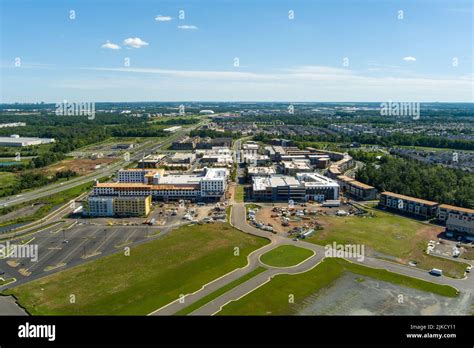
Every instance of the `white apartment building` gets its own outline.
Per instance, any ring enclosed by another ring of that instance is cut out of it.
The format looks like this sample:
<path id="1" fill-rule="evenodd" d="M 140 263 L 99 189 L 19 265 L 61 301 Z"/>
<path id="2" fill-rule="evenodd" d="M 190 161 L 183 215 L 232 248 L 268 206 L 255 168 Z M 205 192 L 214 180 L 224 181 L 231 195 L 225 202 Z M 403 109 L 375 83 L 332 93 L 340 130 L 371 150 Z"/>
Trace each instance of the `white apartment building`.
<path id="1" fill-rule="evenodd" d="M 122 170 L 118 170 L 118 180 L 119 182 L 128 183 L 145 183 L 145 175 L 151 170 L 147 169 L 126 169 Z"/>
<path id="2" fill-rule="evenodd" d="M 88 200 L 88 210 L 90 216 L 114 216 L 113 201 L 113 197 L 90 196 Z"/>
<path id="3" fill-rule="evenodd" d="M 127 182 L 121 181 L 117 183 L 96 183 L 93 190 L 93 195 L 98 196 L 144 196 L 151 195 L 154 200 L 171 200 L 184 199 L 197 200 L 216 199 L 222 197 L 225 193 L 227 189 L 228 170 L 223 168 L 204 168 L 203 172 L 199 174 L 184 174 L 164 175 L 163 172 L 155 172 L 151 171 L 141 176 L 122 174 L 122 180 L 135 180 Z M 143 178 L 143 182 L 134 181 Z"/>

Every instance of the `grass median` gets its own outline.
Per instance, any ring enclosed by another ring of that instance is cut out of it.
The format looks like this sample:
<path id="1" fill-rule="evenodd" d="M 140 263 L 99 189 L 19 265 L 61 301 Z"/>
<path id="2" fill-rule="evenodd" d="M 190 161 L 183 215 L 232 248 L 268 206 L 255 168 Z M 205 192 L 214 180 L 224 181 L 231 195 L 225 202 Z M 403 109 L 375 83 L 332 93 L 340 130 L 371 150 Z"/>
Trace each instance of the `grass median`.
<path id="1" fill-rule="evenodd" d="M 187 315 L 189 314 L 222 295 L 241 284 L 261 273 L 267 270 L 267 269 L 263 267 L 259 267 L 238 279 L 222 287 L 210 294 L 192 304 L 176 313 L 176 315 Z"/>
<path id="2" fill-rule="evenodd" d="M 278 247 L 267 252 L 260 257 L 260 261 L 269 266 L 276 267 L 289 267 L 294 266 L 313 256 L 314 252 L 310 250 L 295 246 L 291 245 L 283 245 Z"/>
<path id="3" fill-rule="evenodd" d="M 240 185 L 237 185 L 235 188 L 235 199 L 234 197 L 235 202 L 239 203 L 243 203 L 244 201 L 244 186 Z"/>

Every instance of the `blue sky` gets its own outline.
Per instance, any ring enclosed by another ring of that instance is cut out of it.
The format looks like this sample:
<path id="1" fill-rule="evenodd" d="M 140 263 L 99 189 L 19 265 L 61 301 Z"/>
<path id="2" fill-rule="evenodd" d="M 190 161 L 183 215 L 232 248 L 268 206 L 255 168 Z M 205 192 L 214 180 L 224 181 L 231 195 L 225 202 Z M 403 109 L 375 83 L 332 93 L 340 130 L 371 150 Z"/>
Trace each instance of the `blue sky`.
<path id="1" fill-rule="evenodd" d="M 473 101 L 473 2 L 469 0 L 266 0 L 189 0 L 185 1 L 105 0 L 90 1 L 0 0 L 1 6 L 1 102 L 111 101 L 369 101 Z M 69 19 L 71 10 L 75 11 L 75 19 Z M 179 10 L 184 10 L 184 19 L 179 18 Z M 294 11 L 294 19 L 289 19 L 289 11 Z M 235 58 L 239 59 L 239 66 L 234 66 Z M 130 65 L 124 65 L 128 57 Z"/>

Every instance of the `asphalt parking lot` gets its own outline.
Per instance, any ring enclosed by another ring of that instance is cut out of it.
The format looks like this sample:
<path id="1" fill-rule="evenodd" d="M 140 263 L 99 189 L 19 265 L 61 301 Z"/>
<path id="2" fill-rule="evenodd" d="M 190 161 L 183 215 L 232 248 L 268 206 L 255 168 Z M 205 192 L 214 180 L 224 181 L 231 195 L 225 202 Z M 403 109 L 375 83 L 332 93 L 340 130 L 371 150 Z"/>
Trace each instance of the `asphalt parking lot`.
<path id="1" fill-rule="evenodd" d="M 8 257 L 0 260 L 0 272 L 4 272 L 3 279 L 16 278 L 16 282 L 8 285 L 14 286 L 79 264 L 106 255 L 121 251 L 126 247 L 131 246 L 157 238 L 167 233 L 171 228 L 165 229 L 161 226 L 104 226 L 79 223 L 66 230 L 57 225 L 28 237 L 10 241 L 17 244 L 27 241 L 30 246 L 38 246 L 37 261 L 24 257 L 20 258 Z"/>
<path id="2" fill-rule="evenodd" d="M 33 234 L 20 237 L 9 242 L 13 245 L 26 244 L 37 248 L 37 259 L 33 261 L 32 257 L 15 257 L 11 255 L 5 258 L 0 258 L 0 277 L 7 279 L 15 278 L 16 282 L 0 286 L 0 290 L 18 285 L 82 263 L 114 253 L 123 251 L 125 247 L 129 247 L 164 236 L 175 228 L 190 222 L 184 218 L 188 209 L 183 205 L 168 204 L 161 207 L 155 205 L 152 214 L 147 218 L 126 218 L 122 219 L 106 218 L 81 218 L 64 220 Z M 193 207 L 201 220 L 212 209 L 213 204 L 201 207 Z M 155 225 L 147 225 L 142 222 L 156 218 Z M 172 210 L 176 210 L 176 215 L 172 214 Z"/>

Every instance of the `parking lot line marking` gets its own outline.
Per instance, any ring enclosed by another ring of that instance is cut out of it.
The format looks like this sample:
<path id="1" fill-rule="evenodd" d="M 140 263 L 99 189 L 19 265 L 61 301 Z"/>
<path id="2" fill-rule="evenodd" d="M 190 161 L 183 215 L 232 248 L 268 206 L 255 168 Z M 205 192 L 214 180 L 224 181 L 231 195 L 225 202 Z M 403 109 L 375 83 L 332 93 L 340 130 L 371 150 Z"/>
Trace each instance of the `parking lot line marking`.
<path id="1" fill-rule="evenodd" d="M 93 239 L 94 234 L 99 230 L 97 228 L 96 230 L 90 233 L 89 234 L 89 235 L 85 237 L 83 241 L 79 243 L 79 245 L 71 250 L 70 252 L 66 254 L 66 256 L 61 259 L 56 265 L 52 265 L 48 266 L 44 269 L 45 272 L 67 265 L 67 264 L 66 260 L 72 255 L 82 246 L 90 240 Z M 78 229 L 74 230 L 71 236 L 70 237 L 78 233 L 81 229 Z M 51 252 L 54 250 L 62 250 L 65 248 L 61 248 L 59 249 L 55 248 L 49 251 Z"/>
<path id="2" fill-rule="evenodd" d="M 94 251 L 93 254 L 95 253 L 99 253 L 100 255 L 99 249 L 105 245 L 110 239 L 111 241 L 112 236 L 114 236 L 118 231 L 119 230 L 115 230 L 111 231 L 97 247 Z"/>
<path id="3" fill-rule="evenodd" d="M 82 259 L 86 259 L 102 254 L 102 252 L 98 251 L 100 252 L 95 251 L 91 254 L 88 254 L 84 256 L 81 256 Z"/>
<path id="4" fill-rule="evenodd" d="M 43 260 L 47 259 L 47 255 L 48 257 L 53 251 L 52 249 L 45 254 L 43 258 L 40 258 L 28 268 L 25 270 L 31 272 L 34 268 L 38 267 L 38 266 Z"/>
<path id="5" fill-rule="evenodd" d="M 13 283 L 17 281 L 17 279 L 13 277 L 12 277 L 10 282 L 3 284 L 0 286 L 5 286 Z M 5 279 L 1 277 L 0 276 L 0 281 L 3 281 L 1 282 L 5 281 Z"/>
<path id="6" fill-rule="evenodd" d="M 134 229 L 127 237 L 123 242 L 119 242 L 121 243 L 115 245 L 116 248 L 120 248 L 126 245 L 128 245 L 132 243 L 132 242 L 129 241 L 132 236 L 138 231 Z"/>
<path id="7" fill-rule="evenodd" d="M 63 264 L 65 265 L 67 264 L 66 260 L 72 255 L 74 255 L 76 251 L 78 251 L 79 248 L 89 241 L 89 239 L 85 239 L 76 246 L 78 247 L 73 248 L 69 253 L 58 262 L 58 266 L 59 264 Z"/>
<path id="8" fill-rule="evenodd" d="M 62 231 L 66 231 L 70 229 L 76 225 L 79 222 L 75 221 L 73 223 L 68 226 L 65 227 L 63 226 L 55 231 L 52 231 L 49 233 L 53 234 L 57 234 L 57 233 Z"/>

